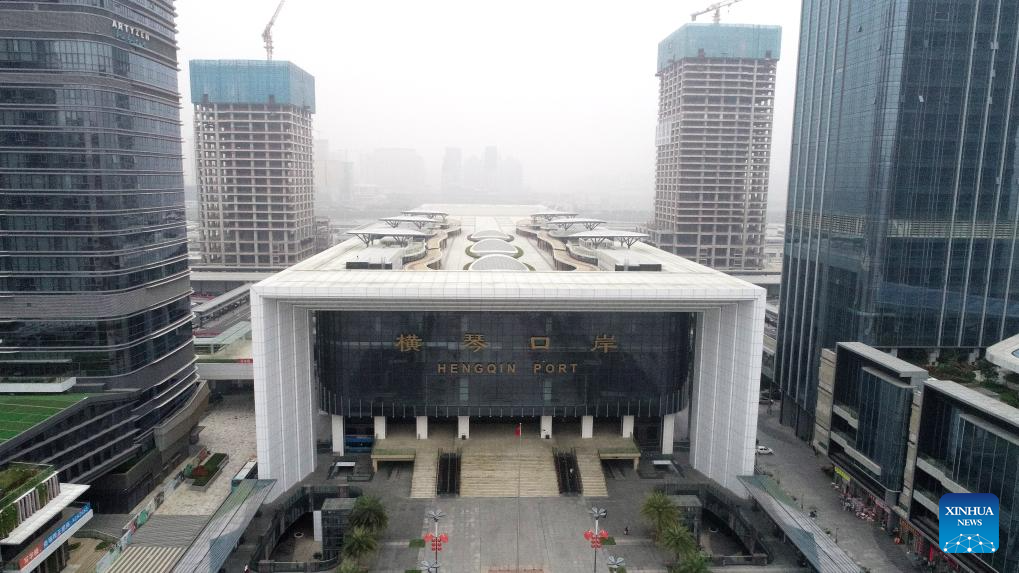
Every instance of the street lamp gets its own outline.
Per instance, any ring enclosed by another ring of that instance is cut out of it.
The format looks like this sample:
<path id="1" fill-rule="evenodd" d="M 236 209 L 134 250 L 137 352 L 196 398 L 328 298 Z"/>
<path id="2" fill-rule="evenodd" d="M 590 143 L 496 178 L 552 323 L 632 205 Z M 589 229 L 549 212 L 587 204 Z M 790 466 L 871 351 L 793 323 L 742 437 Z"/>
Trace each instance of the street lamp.
<path id="1" fill-rule="evenodd" d="M 607 564 L 610 571 L 614 573 L 625 565 L 625 561 L 623 557 L 615 556 L 607 556 Z"/>
<path id="2" fill-rule="evenodd" d="M 434 556 L 434 567 L 439 568 L 438 554 L 442 549 L 443 544 L 448 543 L 448 537 L 445 533 L 441 534 L 438 531 L 438 522 L 447 515 L 439 509 L 427 511 L 426 516 L 434 522 L 433 532 L 426 533 L 423 538 L 426 543 L 430 543 Z"/>
<path id="3" fill-rule="evenodd" d="M 584 533 L 584 538 L 589 541 L 594 552 L 594 567 L 593 571 L 596 573 L 597 569 L 597 551 L 602 547 L 604 540 L 608 538 L 608 532 L 600 528 L 600 520 L 606 518 L 607 512 L 604 508 L 592 507 L 589 511 L 590 515 L 595 519 L 594 530 L 589 530 Z"/>

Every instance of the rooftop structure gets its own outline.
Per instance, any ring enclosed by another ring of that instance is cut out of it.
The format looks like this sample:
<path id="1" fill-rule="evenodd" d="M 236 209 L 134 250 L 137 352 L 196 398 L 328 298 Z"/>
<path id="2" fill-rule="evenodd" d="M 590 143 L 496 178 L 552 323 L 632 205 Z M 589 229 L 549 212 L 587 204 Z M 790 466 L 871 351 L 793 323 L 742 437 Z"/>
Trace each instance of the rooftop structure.
<path id="1" fill-rule="evenodd" d="M 254 104 L 286 106 L 291 105 L 315 113 L 315 81 L 313 76 L 291 62 L 276 60 L 192 60 L 189 65 L 190 69 L 191 103 L 196 105 L 215 104 Z"/>
<path id="2" fill-rule="evenodd" d="M 77 403 L 87 398 L 90 394 L 71 393 L 67 394 L 41 395 L 10 395 L 0 396 L 0 444 L 13 438 Z"/>
<path id="3" fill-rule="evenodd" d="M 541 206 L 485 205 L 427 205 L 413 211 L 447 213 L 429 235 L 413 229 L 384 228 L 347 241 L 260 282 L 252 288 L 252 332 L 260 477 L 278 480 L 270 499 L 293 487 L 313 471 L 317 460 L 311 421 L 319 410 L 332 415 L 333 452 L 345 452 L 348 425 L 374 432 L 376 440 L 387 439 L 388 424 L 415 423 L 418 439 L 427 439 L 430 424 L 452 424 L 461 439 L 470 439 L 471 416 L 532 417 L 544 437 L 554 438 L 553 422 L 576 425 L 582 440 L 593 437 L 595 417 L 615 421 L 630 450 L 672 454 L 675 440 L 689 441 L 692 466 L 739 496 L 747 495 L 736 476 L 753 473 L 765 290 L 638 241 L 645 235 L 626 231 L 592 231 L 592 236 L 558 236 L 547 221 L 564 215 Z M 374 232 L 422 234 L 423 241 L 371 243 Z M 470 249 L 495 245 L 515 256 L 495 254 L 472 258 Z M 498 233 L 515 237 L 511 243 L 488 237 L 475 243 L 468 238 Z M 434 476 L 435 468 L 422 461 L 421 471 Z M 424 496 L 436 495 L 435 485 L 417 493 Z"/>

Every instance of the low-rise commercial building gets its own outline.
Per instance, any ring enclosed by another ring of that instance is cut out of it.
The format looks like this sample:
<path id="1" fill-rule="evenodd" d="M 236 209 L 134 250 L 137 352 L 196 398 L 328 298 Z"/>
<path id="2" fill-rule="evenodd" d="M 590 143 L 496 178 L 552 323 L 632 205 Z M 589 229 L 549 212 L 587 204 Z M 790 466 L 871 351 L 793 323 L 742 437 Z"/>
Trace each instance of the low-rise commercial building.
<path id="1" fill-rule="evenodd" d="M 991 393 L 955 382 L 930 378 L 926 370 L 866 345 L 840 342 L 834 350 L 823 351 L 813 444 L 831 459 L 836 479 L 847 505 L 874 520 L 935 571 L 1010 572 L 1019 570 L 1019 522 L 1014 517 L 1019 509 L 1019 410 L 1004 403 Z M 944 554 L 938 548 L 939 499 L 946 493 L 993 493 L 1000 501 L 1000 545 L 995 552 L 978 554 Z"/>

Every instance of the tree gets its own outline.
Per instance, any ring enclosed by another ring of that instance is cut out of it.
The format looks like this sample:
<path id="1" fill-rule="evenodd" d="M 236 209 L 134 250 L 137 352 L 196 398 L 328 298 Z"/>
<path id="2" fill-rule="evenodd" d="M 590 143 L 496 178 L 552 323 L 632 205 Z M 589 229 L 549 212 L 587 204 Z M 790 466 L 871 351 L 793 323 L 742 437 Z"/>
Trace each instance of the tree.
<path id="1" fill-rule="evenodd" d="M 698 545 L 692 534 L 685 525 L 676 521 L 671 524 L 661 531 L 659 538 L 659 544 L 666 550 L 672 553 L 678 561 L 692 555 L 698 551 Z"/>
<path id="2" fill-rule="evenodd" d="M 342 550 L 343 556 L 348 559 L 358 562 L 363 558 L 377 550 L 378 546 L 378 542 L 373 533 L 369 530 L 363 527 L 354 527 L 345 533 Z"/>
<path id="3" fill-rule="evenodd" d="M 380 499 L 374 496 L 362 496 L 357 499 L 351 511 L 350 518 L 350 524 L 356 527 L 362 527 L 371 532 L 380 533 L 386 529 L 388 525 L 388 515 Z"/>
<path id="4" fill-rule="evenodd" d="M 710 570 L 710 562 L 707 556 L 697 550 L 689 554 L 682 557 L 680 561 L 670 569 L 670 573 L 708 573 Z"/>
<path id="5" fill-rule="evenodd" d="M 672 501 L 664 493 L 656 491 L 650 494 L 645 500 L 641 510 L 641 514 L 647 521 L 653 530 L 653 535 L 657 540 L 661 533 L 672 524 L 677 522 L 679 515 L 678 509 Z"/>

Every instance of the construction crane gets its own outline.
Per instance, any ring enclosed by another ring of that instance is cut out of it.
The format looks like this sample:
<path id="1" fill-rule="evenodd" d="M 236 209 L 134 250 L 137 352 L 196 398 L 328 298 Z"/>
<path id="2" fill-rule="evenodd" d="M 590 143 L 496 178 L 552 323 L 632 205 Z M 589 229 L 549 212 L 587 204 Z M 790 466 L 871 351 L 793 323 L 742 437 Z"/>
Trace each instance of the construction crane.
<path id="1" fill-rule="evenodd" d="M 698 16 L 708 13 L 713 11 L 713 23 L 720 23 L 720 15 L 721 9 L 732 5 L 742 0 L 724 0 L 713 4 L 704 9 L 691 14 L 692 21 L 696 21 Z"/>
<path id="2" fill-rule="evenodd" d="M 266 26 L 262 34 L 262 37 L 268 60 L 272 60 L 273 50 L 273 46 L 271 30 L 284 4 L 285 0 L 280 0 L 280 1 L 271 19 Z"/>

